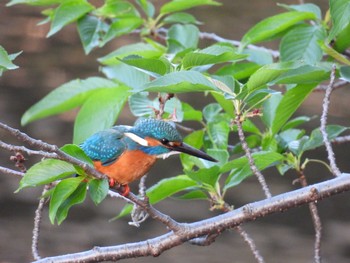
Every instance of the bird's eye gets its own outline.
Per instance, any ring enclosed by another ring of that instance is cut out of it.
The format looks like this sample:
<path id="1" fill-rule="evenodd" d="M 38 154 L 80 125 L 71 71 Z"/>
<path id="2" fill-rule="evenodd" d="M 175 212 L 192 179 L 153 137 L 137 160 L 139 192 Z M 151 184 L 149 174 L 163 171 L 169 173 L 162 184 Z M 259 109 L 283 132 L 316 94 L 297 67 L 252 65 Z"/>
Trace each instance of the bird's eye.
<path id="1" fill-rule="evenodd" d="M 167 145 L 169 142 L 169 140 L 165 138 L 163 138 L 162 140 L 161 138 L 161 142 L 163 145 Z"/>

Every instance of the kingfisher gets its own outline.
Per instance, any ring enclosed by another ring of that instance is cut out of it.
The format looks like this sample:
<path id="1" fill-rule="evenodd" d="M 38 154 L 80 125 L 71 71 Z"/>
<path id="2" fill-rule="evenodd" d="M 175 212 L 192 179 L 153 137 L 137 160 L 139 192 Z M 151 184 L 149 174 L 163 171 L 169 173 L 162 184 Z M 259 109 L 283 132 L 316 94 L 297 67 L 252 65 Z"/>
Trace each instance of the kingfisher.
<path id="1" fill-rule="evenodd" d="M 87 155 L 92 159 L 95 169 L 108 176 L 110 188 L 117 186 L 122 195 L 127 196 L 130 190 L 128 184 L 139 179 L 146 174 L 159 158 L 166 158 L 173 154 L 180 153 L 184 153 L 210 161 L 217 162 L 216 160 L 204 152 L 184 143 L 173 122 L 150 118 L 138 119 L 133 126 L 118 125 L 106 130 L 100 131 L 96 133 L 84 141 L 80 146 Z"/>

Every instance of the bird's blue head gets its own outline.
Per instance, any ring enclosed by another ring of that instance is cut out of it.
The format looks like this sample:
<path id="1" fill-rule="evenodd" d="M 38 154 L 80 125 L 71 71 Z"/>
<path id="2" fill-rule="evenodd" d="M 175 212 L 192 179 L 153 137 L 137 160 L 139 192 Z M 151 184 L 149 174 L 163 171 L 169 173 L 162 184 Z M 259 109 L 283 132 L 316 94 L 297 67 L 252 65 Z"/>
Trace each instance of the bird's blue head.
<path id="1" fill-rule="evenodd" d="M 140 119 L 136 122 L 134 126 L 130 131 L 132 133 L 146 141 L 140 148 L 140 149 L 148 154 L 161 156 L 165 156 L 173 151 L 175 153 L 180 152 L 185 153 L 204 159 L 211 161 L 216 161 L 215 159 L 203 152 L 188 145 L 182 142 L 182 138 L 176 128 L 175 123 L 168 121 L 154 119 L 150 118 Z"/>

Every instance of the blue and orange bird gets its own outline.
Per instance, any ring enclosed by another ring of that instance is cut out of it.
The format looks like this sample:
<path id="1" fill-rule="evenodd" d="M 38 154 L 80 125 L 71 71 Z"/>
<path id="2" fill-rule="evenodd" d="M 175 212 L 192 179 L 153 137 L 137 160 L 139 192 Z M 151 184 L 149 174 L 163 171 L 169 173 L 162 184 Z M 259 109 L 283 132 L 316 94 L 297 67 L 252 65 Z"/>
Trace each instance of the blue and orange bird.
<path id="1" fill-rule="evenodd" d="M 118 185 L 121 192 L 125 197 L 129 192 L 129 188 L 128 184 L 140 178 L 146 174 L 155 163 L 158 158 L 166 158 L 170 155 L 177 153 L 184 153 L 211 161 L 216 162 L 216 160 L 204 152 L 190 146 L 184 143 L 181 136 L 176 129 L 174 123 L 150 118 L 140 119 L 133 126 L 115 126 L 107 130 L 101 131 L 94 134 L 81 144 L 81 149 L 92 159 L 96 169 L 109 177 L 110 186 Z"/>

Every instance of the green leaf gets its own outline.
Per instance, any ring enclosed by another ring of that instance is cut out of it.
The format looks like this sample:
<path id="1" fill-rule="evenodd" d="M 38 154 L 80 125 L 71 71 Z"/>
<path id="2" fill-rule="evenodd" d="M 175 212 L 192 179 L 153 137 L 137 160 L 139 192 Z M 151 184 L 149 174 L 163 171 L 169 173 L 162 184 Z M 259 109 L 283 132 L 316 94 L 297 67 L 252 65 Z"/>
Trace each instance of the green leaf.
<path id="1" fill-rule="evenodd" d="M 207 195 L 201 190 L 192 190 L 180 196 L 175 196 L 176 199 L 185 200 L 203 200 L 208 199 Z"/>
<path id="2" fill-rule="evenodd" d="M 350 34 L 350 22 L 347 27 L 346 27 L 339 33 L 333 46 L 335 50 L 336 50 L 340 53 L 343 53 L 350 45 L 350 38 L 348 37 Z"/>
<path id="3" fill-rule="evenodd" d="M 183 116 L 183 120 L 185 121 L 189 121 L 189 120 L 201 122 L 203 118 L 202 112 L 198 110 L 196 110 L 190 105 L 186 103 L 182 103 Z"/>
<path id="4" fill-rule="evenodd" d="M 102 67 L 101 71 L 105 74 L 107 78 L 115 80 L 119 82 L 132 89 L 132 92 L 139 92 L 145 84 L 149 82 L 149 75 L 133 67 L 123 63 L 118 64 L 118 65 Z"/>
<path id="5" fill-rule="evenodd" d="M 239 158 L 229 162 L 221 168 L 221 173 L 231 171 L 229 176 L 225 182 L 224 191 L 241 183 L 245 179 L 252 174 L 252 172 L 247 158 L 245 156 L 240 158 Z M 283 155 L 276 152 L 258 152 L 252 154 L 256 165 L 260 171 L 263 170 L 284 158 Z"/>
<path id="6" fill-rule="evenodd" d="M 217 163 L 211 162 L 209 162 L 213 165 L 217 165 L 216 166 L 220 167 L 227 163 L 229 158 L 229 154 L 227 150 L 225 149 L 207 149 L 207 153 L 212 157 L 218 161 Z"/>
<path id="7" fill-rule="evenodd" d="M 94 14 L 99 17 L 108 18 L 120 18 L 134 16 L 139 16 L 139 14 L 137 10 L 133 4 L 123 0 L 108 0 L 106 1 L 105 1 L 104 5 L 99 8 L 95 10 Z"/>
<path id="8" fill-rule="evenodd" d="M 130 96 L 128 101 L 130 109 L 133 115 L 138 117 L 145 116 L 150 116 L 155 113 L 154 112 L 153 108 L 152 110 L 153 105 L 153 101 L 148 98 L 148 92 L 140 92 L 142 93 L 137 93 L 131 96 Z"/>
<path id="9" fill-rule="evenodd" d="M 347 65 L 350 65 L 350 61 L 344 56 L 328 45 L 326 45 L 323 41 L 319 41 L 319 44 L 322 50 L 326 53 L 332 57 L 336 60 Z"/>
<path id="10" fill-rule="evenodd" d="M 290 5 L 282 4 L 278 3 L 277 5 L 285 8 L 288 10 L 292 11 L 309 12 L 313 13 L 316 15 L 317 19 L 321 20 L 322 19 L 321 10 L 317 5 L 310 3 L 303 4 L 297 5 Z"/>
<path id="11" fill-rule="evenodd" d="M 12 70 L 18 68 L 12 61 L 17 55 L 12 58 L 10 54 L 9 56 L 7 52 L 0 44 L 0 77 L 1 75 L 1 70 L 5 69 L 8 70 Z M 19 52 L 18 55 L 20 54 Z"/>
<path id="12" fill-rule="evenodd" d="M 163 24 L 172 24 L 176 23 L 185 24 L 200 24 L 202 23 L 198 22 L 194 16 L 188 13 L 180 12 L 178 13 L 171 14 L 165 17 L 162 21 Z"/>
<path id="13" fill-rule="evenodd" d="M 165 48 L 164 50 L 157 48 L 156 49 L 153 45 L 140 42 L 141 43 L 137 43 L 123 46 L 105 56 L 98 59 L 99 62 L 105 65 L 113 65 L 122 63 L 117 59 L 122 59 L 128 56 L 133 55 L 137 55 L 146 58 L 159 58 L 165 52 Z"/>
<path id="14" fill-rule="evenodd" d="M 153 204 L 160 202 L 162 200 L 188 188 L 197 185 L 196 182 L 191 179 L 185 175 L 180 175 L 178 176 L 164 179 L 160 181 L 156 184 L 147 190 L 146 193 L 149 198 L 150 203 Z M 117 217 L 118 218 L 122 217 L 128 214 L 132 211 L 132 205 L 126 205 Z"/>
<path id="15" fill-rule="evenodd" d="M 34 165 L 27 171 L 23 177 L 20 182 L 18 191 L 26 187 L 35 187 L 35 186 L 47 184 L 66 177 L 76 173 L 73 165 L 63 161 L 54 159 L 44 159 L 44 160 Z"/>
<path id="16" fill-rule="evenodd" d="M 70 178 L 63 180 L 57 184 L 52 193 L 50 201 L 49 210 L 49 217 L 52 224 L 54 224 L 57 213 L 59 209 L 67 200 L 79 186 L 83 178 L 79 177 L 74 177 L 76 178 Z M 62 222 L 58 222 L 59 225 Z M 59 219 L 63 220 L 62 218 Z"/>
<path id="17" fill-rule="evenodd" d="M 273 94 L 269 99 L 264 102 L 263 107 L 263 113 L 262 120 L 266 127 L 270 129 L 271 128 L 276 115 L 276 110 L 281 101 L 283 97 L 281 94 Z"/>
<path id="18" fill-rule="evenodd" d="M 215 122 L 217 119 L 217 115 L 222 111 L 222 107 L 217 103 L 212 103 L 207 105 L 206 105 L 203 110 L 203 115 L 207 122 Z"/>
<path id="19" fill-rule="evenodd" d="M 173 54 L 175 54 L 187 49 L 196 49 L 198 44 L 199 36 L 199 29 L 195 26 L 191 24 L 187 25 L 176 24 L 169 28 L 167 36 L 168 36 L 167 40 L 168 44 L 168 53 Z"/>
<path id="20" fill-rule="evenodd" d="M 247 46 L 247 45 L 263 41 L 268 39 L 282 32 L 301 21 L 310 19 L 312 20 L 316 19 L 315 13 L 306 12 L 302 12 L 292 11 L 272 16 L 261 21 L 254 26 L 244 35 L 242 39 L 242 43 L 243 47 Z"/>
<path id="21" fill-rule="evenodd" d="M 211 92 L 211 94 L 214 98 L 220 105 L 225 111 L 229 116 L 233 118 L 234 116 L 234 111 L 235 113 L 233 102 L 234 101 L 226 99 L 222 94 L 222 93 L 215 92 Z"/>
<path id="22" fill-rule="evenodd" d="M 82 203 L 85 200 L 87 188 L 87 183 L 83 181 L 76 189 L 63 203 L 58 209 L 56 213 L 56 219 L 59 226 L 67 217 L 69 209 L 74 205 Z"/>
<path id="23" fill-rule="evenodd" d="M 293 88 L 288 90 L 284 95 L 282 99 L 278 105 L 276 110 L 275 117 L 273 120 L 271 130 L 273 134 L 276 134 L 283 126 L 293 114 L 299 107 L 306 98 L 312 91 L 316 85 L 314 84 L 300 84 Z"/>
<path id="24" fill-rule="evenodd" d="M 203 145 L 204 132 L 203 130 L 199 130 L 191 133 L 184 138 L 184 142 L 198 149 L 200 149 Z M 192 160 L 193 158 L 192 156 L 185 154 L 180 154 L 180 159 L 184 170 L 190 170 L 192 169 L 194 164 Z"/>
<path id="25" fill-rule="evenodd" d="M 303 64 L 304 63 L 300 62 L 294 61 L 296 62 L 285 62 L 269 64 L 264 66 L 259 69 L 254 73 L 251 75 L 247 83 L 247 85 L 249 92 L 252 92 L 263 87 L 277 78 L 284 73 L 292 69 L 295 69 L 302 66 Z"/>
<path id="26" fill-rule="evenodd" d="M 95 204 L 96 205 L 97 205 L 103 201 L 107 195 L 109 190 L 109 184 L 107 179 L 102 180 L 100 179 L 94 179 L 89 182 L 89 193 L 91 198 Z"/>
<path id="27" fill-rule="evenodd" d="M 323 137 L 318 127 L 317 129 L 313 130 L 309 139 L 305 143 L 302 148 L 302 151 L 312 150 L 323 145 Z M 329 125 L 326 127 L 326 131 L 328 135 L 328 139 L 331 140 L 335 138 L 345 131 L 349 129 L 350 128 L 338 125 Z"/>
<path id="28" fill-rule="evenodd" d="M 304 65 L 300 67 L 290 70 L 282 74 L 278 77 L 269 83 L 270 84 L 304 84 L 317 84 L 325 80 L 329 79 L 330 72 L 331 70 L 332 64 L 327 62 L 320 62 L 313 66 L 309 65 Z"/>
<path id="29" fill-rule="evenodd" d="M 164 75 L 169 72 L 172 66 L 168 60 L 162 58 L 158 59 L 152 58 L 144 58 L 140 56 L 136 55 L 131 55 L 126 57 L 121 60 L 124 63 L 134 67 L 141 70 L 154 77 L 159 77 L 160 75 Z"/>
<path id="30" fill-rule="evenodd" d="M 207 125 L 208 131 L 207 131 L 211 141 L 213 144 L 215 148 L 226 149 L 227 149 L 228 140 L 228 136 L 230 131 L 230 127 L 228 123 L 225 121 L 215 123 L 211 122 Z"/>
<path id="31" fill-rule="evenodd" d="M 92 16 L 84 16 L 84 17 L 78 20 L 77 27 L 80 38 L 84 48 L 85 54 L 89 54 L 92 50 L 94 48 L 98 46 L 100 38 L 99 34 L 102 27 L 102 21 L 96 17 Z"/>
<path id="32" fill-rule="evenodd" d="M 34 105 L 28 109 L 22 117 L 21 122 L 22 125 L 26 125 L 30 122 L 49 116 L 57 114 L 71 109 L 81 105 L 89 96 L 93 92 L 99 89 L 104 88 L 115 88 L 119 85 L 112 81 L 103 78 L 97 77 L 91 77 L 85 80 L 74 80 L 62 85 L 51 92 L 38 102 Z"/>
<path id="33" fill-rule="evenodd" d="M 197 6 L 208 5 L 213 5 L 217 6 L 221 4 L 220 3 L 212 0 L 174 0 L 172 1 L 167 3 L 162 6 L 160 10 L 160 14 L 166 14 L 181 11 L 192 8 Z"/>
<path id="34" fill-rule="evenodd" d="M 349 82 L 350 82 L 350 66 L 342 66 L 339 71 L 342 78 L 343 79 Z"/>
<path id="35" fill-rule="evenodd" d="M 307 116 L 301 116 L 294 118 L 289 121 L 283 126 L 281 130 L 283 131 L 297 127 L 306 122 L 307 122 L 311 120 L 311 118 Z"/>
<path id="36" fill-rule="evenodd" d="M 166 75 L 158 78 L 151 82 L 144 85 L 142 89 L 146 91 L 159 92 L 175 93 L 192 92 L 199 92 L 211 90 L 215 90 L 215 87 L 205 76 L 198 72 L 194 71 L 181 71 L 177 72 L 173 72 Z"/>
<path id="37" fill-rule="evenodd" d="M 280 46 L 280 51 L 281 61 L 302 60 L 309 64 L 313 64 L 321 60 L 323 55 L 322 49 L 321 49 L 317 41 L 323 41 L 326 37 L 326 33 L 323 27 L 319 26 L 306 26 L 302 27 L 297 27 L 289 31 L 282 39 Z"/>
<path id="38" fill-rule="evenodd" d="M 110 25 L 109 29 L 103 39 L 101 43 L 101 46 L 103 46 L 108 42 L 113 39 L 125 34 L 129 33 L 139 27 L 143 22 L 143 20 L 139 17 L 135 16 L 133 17 L 128 17 L 117 19 Z"/>
<path id="39" fill-rule="evenodd" d="M 204 187 L 208 187 L 212 189 L 215 189 L 215 187 L 219 178 L 220 174 L 220 170 L 219 166 L 216 166 L 216 165 L 209 168 L 203 168 L 196 171 L 185 171 L 185 172 L 189 177 L 190 178 L 195 181 L 200 185 L 204 185 Z"/>
<path id="40" fill-rule="evenodd" d="M 65 26 L 77 20 L 86 14 L 94 9 L 94 7 L 85 0 L 64 0 L 66 1 L 62 1 L 60 5 L 55 9 L 53 14 L 51 27 L 47 37 L 49 37 L 56 33 L 60 30 Z"/>
<path id="41" fill-rule="evenodd" d="M 330 13 L 332 21 L 332 27 L 329 34 L 328 38 L 328 42 L 329 42 L 335 38 L 345 27 L 347 27 L 350 22 L 350 0 L 330 0 Z"/>
<path id="42" fill-rule="evenodd" d="M 60 148 L 63 152 L 64 152 L 75 158 L 76 158 L 90 165 L 91 166 L 93 166 L 93 162 L 79 146 L 72 144 L 67 144 Z"/>
<path id="43" fill-rule="evenodd" d="M 235 53 L 233 47 L 222 44 L 215 44 L 213 45 L 201 50 L 187 53 L 184 57 L 182 63 L 183 68 L 187 69 L 193 67 L 206 65 L 217 64 L 230 61 L 235 61 L 243 59 L 247 57 L 247 55 Z"/>
<path id="44" fill-rule="evenodd" d="M 121 86 L 117 87 L 119 88 L 109 89 L 102 89 L 95 93 L 90 96 L 85 102 L 81 108 L 75 120 L 74 127 L 73 143 L 79 144 L 96 132 L 102 130 L 112 127 L 116 121 L 119 115 L 122 110 L 127 99 L 129 94 L 128 88 Z"/>

